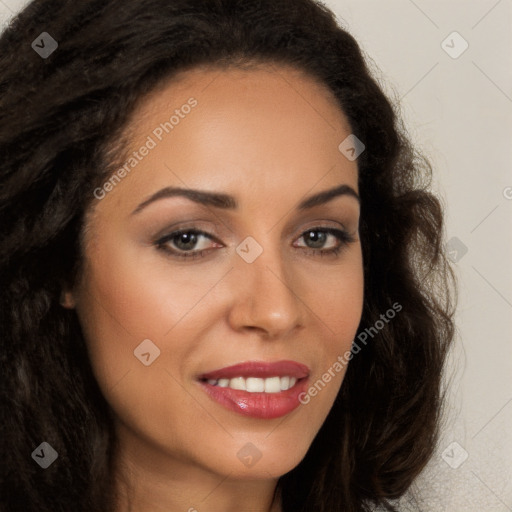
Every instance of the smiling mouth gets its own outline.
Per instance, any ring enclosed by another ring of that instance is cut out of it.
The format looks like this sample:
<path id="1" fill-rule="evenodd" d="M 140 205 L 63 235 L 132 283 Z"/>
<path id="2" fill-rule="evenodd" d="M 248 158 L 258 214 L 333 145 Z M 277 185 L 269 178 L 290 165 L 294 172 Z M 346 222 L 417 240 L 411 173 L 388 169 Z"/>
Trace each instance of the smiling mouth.
<path id="1" fill-rule="evenodd" d="M 242 415 L 267 420 L 284 416 L 290 413 L 301 405 L 300 396 L 305 393 L 311 370 L 305 365 L 296 361 L 282 360 L 273 362 L 259 361 L 249 361 L 207 372 L 197 376 L 197 380 L 201 387 L 213 401 L 225 408 Z"/>

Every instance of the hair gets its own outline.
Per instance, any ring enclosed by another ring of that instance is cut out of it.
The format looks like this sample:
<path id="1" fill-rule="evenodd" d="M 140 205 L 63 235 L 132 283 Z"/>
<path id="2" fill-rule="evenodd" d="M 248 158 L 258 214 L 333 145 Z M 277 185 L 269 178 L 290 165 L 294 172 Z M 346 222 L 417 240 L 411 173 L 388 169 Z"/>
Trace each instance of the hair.
<path id="1" fill-rule="evenodd" d="M 397 109 L 380 88 L 354 38 L 340 24 L 328 8 L 315 0 L 158 0 L 34 0 L 15 17 L 0 36 L 0 213 L 0 284 L 1 288 L 3 449 L 1 511 L 84 511 L 113 512 L 115 504 L 114 454 L 117 446 L 112 412 L 95 381 L 76 312 L 59 305 L 63 284 L 74 283 L 82 269 L 84 218 L 96 199 L 92 193 L 123 160 L 123 131 L 140 101 L 179 72 L 207 65 L 220 70 L 256 64 L 286 65 L 305 72 L 332 91 L 353 132 L 367 147 L 357 160 L 361 206 L 360 229 L 364 270 L 364 303 L 359 333 L 373 326 L 397 302 L 403 309 L 372 338 L 351 361 L 333 406 L 303 460 L 277 482 L 284 512 L 370 511 L 375 505 L 396 511 L 392 502 L 405 494 L 436 450 L 445 396 L 443 369 L 454 334 L 455 277 L 444 250 L 444 217 L 441 202 L 430 190 L 432 166 L 410 142 Z M 59 460 L 43 472 L 30 455 L 45 440 L 58 452 Z M 58 49 L 47 58 L 41 58 L 30 45 L 44 31 L 58 41 Z"/>

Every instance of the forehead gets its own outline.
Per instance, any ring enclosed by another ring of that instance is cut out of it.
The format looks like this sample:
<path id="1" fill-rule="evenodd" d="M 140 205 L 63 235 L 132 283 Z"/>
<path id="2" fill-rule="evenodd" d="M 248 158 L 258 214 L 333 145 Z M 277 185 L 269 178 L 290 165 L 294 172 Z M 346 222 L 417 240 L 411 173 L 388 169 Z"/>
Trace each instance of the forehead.
<path id="1" fill-rule="evenodd" d="M 263 197 L 266 204 L 286 209 L 286 197 L 294 204 L 298 204 L 302 196 L 345 183 L 357 190 L 357 164 L 346 159 L 337 147 L 350 133 L 350 127 L 333 94 L 328 88 L 303 72 L 289 67 L 259 66 L 251 69 L 199 68 L 183 72 L 163 83 L 141 101 L 128 122 L 129 145 L 125 160 L 135 164 L 128 174 L 100 206 L 124 210 L 135 207 L 142 199 L 167 186 L 217 191 L 231 194 L 252 211 L 261 206 Z M 151 140 L 151 151 L 144 150 L 144 157 L 136 161 L 134 152 L 147 145 Z"/>
<path id="2" fill-rule="evenodd" d="M 150 128 L 143 122 L 159 116 L 167 119 L 166 113 L 170 113 L 180 106 L 185 99 L 193 97 L 198 101 L 203 117 L 216 110 L 222 120 L 229 121 L 229 116 L 238 111 L 241 116 L 258 117 L 258 111 L 262 112 L 269 120 L 273 120 L 269 114 L 271 110 L 278 116 L 295 114 L 305 116 L 305 120 L 311 121 L 316 116 L 315 122 L 311 126 L 312 130 L 319 128 L 318 123 L 326 124 L 324 128 L 335 130 L 341 125 L 346 130 L 350 129 L 349 122 L 341 110 L 339 103 L 331 90 L 316 78 L 302 70 L 288 65 L 265 63 L 253 63 L 250 67 L 220 66 L 200 66 L 177 73 L 168 80 L 164 80 L 149 94 L 143 97 L 130 119 L 137 120 L 137 126 L 131 126 L 133 134 Z"/>

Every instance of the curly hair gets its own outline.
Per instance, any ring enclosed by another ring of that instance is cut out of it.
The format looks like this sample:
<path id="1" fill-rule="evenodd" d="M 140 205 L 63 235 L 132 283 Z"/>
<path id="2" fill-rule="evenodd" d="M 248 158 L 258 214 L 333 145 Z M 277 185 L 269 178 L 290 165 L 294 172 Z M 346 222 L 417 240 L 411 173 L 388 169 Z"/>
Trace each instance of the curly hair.
<path id="1" fill-rule="evenodd" d="M 0 213 L 0 284 L 1 288 L 3 453 L 1 511 L 6 512 L 113 511 L 115 502 L 113 462 L 116 445 L 112 413 L 94 379 L 77 313 L 60 306 L 62 285 L 75 282 L 82 270 L 84 218 L 94 200 L 93 192 L 123 160 L 123 133 L 138 102 L 178 72 L 200 66 L 215 66 L 219 69 L 256 63 L 286 64 L 306 72 L 332 90 L 353 132 L 367 147 L 358 159 L 361 210 L 360 232 L 364 270 L 364 306 L 359 332 L 369 328 L 397 301 L 404 309 L 352 359 L 334 405 L 303 460 L 278 481 L 284 512 L 350 512 L 371 510 L 374 505 L 396 510 L 392 502 L 404 494 L 435 452 L 444 401 L 443 373 L 446 357 L 454 337 L 455 277 L 444 250 L 444 216 L 441 202 L 430 190 L 432 167 L 411 143 L 396 108 L 377 84 L 355 39 L 343 28 L 329 9 L 316 0 L 88 0 L 35 0 L 13 19 L 0 38 Z M 44 440 L 54 447 L 64 462 L 40 471 L 30 454 Z M 30 45 L 44 30 L 58 42 L 58 49 L 47 58 L 41 58 Z"/>

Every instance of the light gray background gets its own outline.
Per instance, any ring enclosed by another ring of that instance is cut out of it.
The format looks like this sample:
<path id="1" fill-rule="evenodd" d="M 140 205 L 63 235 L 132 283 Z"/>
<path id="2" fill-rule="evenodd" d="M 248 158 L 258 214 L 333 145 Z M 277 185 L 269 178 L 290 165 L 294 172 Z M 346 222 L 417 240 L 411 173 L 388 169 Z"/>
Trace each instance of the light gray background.
<path id="1" fill-rule="evenodd" d="M 512 184 L 512 0 L 443 1 L 421 0 L 327 0 L 326 4 L 335 11 L 341 23 L 354 35 L 369 58 L 374 71 L 388 94 L 401 100 L 402 112 L 412 138 L 430 159 L 435 171 L 434 189 L 441 197 L 446 208 L 447 240 L 456 237 L 468 250 L 457 262 L 460 293 L 457 319 L 458 336 L 450 358 L 450 393 L 443 433 L 438 452 L 417 482 L 413 492 L 403 500 L 401 510 L 416 510 L 415 500 L 421 509 L 430 512 L 512 512 L 512 238 L 511 234 Z M 0 22 L 3 26 L 28 2 L 24 0 L 0 0 Z M 452 46 L 451 53 L 461 48 L 460 41 L 453 37 L 442 43 L 455 30 L 470 46 L 457 58 L 450 57 L 443 47 Z"/>

